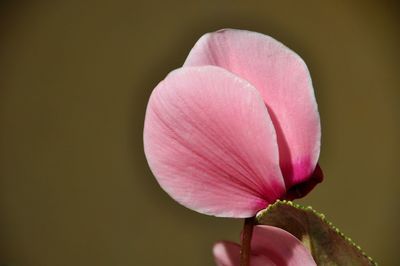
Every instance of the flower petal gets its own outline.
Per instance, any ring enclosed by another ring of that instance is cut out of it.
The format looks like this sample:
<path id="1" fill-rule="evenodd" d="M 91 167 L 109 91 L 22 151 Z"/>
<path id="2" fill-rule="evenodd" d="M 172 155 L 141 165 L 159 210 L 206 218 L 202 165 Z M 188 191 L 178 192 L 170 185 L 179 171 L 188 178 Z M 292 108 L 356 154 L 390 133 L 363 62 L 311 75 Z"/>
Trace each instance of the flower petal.
<path id="1" fill-rule="evenodd" d="M 239 266 L 240 262 L 240 247 L 238 244 L 231 242 L 226 241 L 222 241 L 216 243 L 213 248 L 213 253 L 215 261 L 217 265 L 218 266 Z"/>
<path id="2" fill-rule="evenodd" d="M 316 264 L 312 256 L 306 247 L 295 237 L 289 233 L 277 227 L 260 225 L 254 227 L 253 237 L 251 243 L 251 251 L 250 266 L 279 266 L 283 265 L 288 266 L 314 266 Z M 239 266 L 240 262 L 240 245 L 230 242 L 223 241 L 215 244 L 213 250 L 215 260 L 218 266 Z"/>
<path id="3" fill-rule="evenodd" d="M 240 245 L 232 242 L 226 241 L 222 241 L 215 244 L 213 248 L 213 252 L 215 263 L 216 261 L 217 266 L 240 266 Z M 276 264 L 266 256 L 260 254 L 251 257 L 251 266 L 281 266 Z"/>
<path id="4" fill-rule="evenodd" d="M 314 185 L 322 180 L 322 175 L 313 175 L 320 152 L 320 121 L 310 76 L 307 67 L 302 59 L 295 53 L 281 43 L 270 37 L 259 33 L 241 30 L 226 29 L 206 34 L 200 38 L 191 51 L 184 65 L 185 66 L 216 65 L 226 69 L 248 81 L 259 90 L 264 100 L 276 130 L 279 148 L 280 164 L 285 181 L 287 190 L 303 182 L 311 180 L 312 185 L 306 185 L 303 191 L 297 191 L 298 196 L 304 196 Z M 290 198 L 294 198 L 296 193 L 291 193 Z M 299 186 L 296 190 L 303 187 Z"/>
<path id="5" fill-rule="evenodd" d="M 252 242 L 252 256 L 265 256 L 276 265 L 297 266 L 299 265 L 306 266 L 316 265 L 315 261 L 307 248 L 295 237 L 286 231 L 277 227 L 262 225 L 258 225 L 254 227 Z"/>
<path id="6" fill-rule="evenodd" d="M 154 90 L 150 98 L 146 113 L 144 129 L 144 149 L 150 168 L 161 186 L 169 195 L 183 205 L 201 213 L 225 217 L 247 217 L 254 216 L 256 212 L 282 196 L 285 192 L 284 182 L 280 171 L 277 142 L 273 125 L 261 97 L 256 89 L 246 81 L 221 68 L 212 66 L 182 68 L 171 72 Z"/>

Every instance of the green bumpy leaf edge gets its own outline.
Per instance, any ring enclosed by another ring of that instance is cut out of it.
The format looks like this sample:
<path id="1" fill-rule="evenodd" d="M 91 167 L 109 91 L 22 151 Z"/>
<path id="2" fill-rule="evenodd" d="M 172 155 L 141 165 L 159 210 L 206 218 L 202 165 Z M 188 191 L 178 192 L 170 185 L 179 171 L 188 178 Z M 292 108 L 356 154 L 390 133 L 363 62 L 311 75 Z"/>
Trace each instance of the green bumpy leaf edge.
<path id="1" fill-rule="evenodd" d="M 373 259 L 365 254 L 362 250 L 353 240 L 346 236 L 336 227 L 326 219 L 324 214 L 319 213 L 309 206 L 306 207 L 286 200 L 278 200 L 273 204 L 269 205 L 266 209 L 259 211 L 256 216 L 256 220 L 258 224 L 270 225 L 278 227 L 287 231 L 299 239 L 310 251 L 317 265 L 336 266 L 355 266 L 378 265 Z"/>

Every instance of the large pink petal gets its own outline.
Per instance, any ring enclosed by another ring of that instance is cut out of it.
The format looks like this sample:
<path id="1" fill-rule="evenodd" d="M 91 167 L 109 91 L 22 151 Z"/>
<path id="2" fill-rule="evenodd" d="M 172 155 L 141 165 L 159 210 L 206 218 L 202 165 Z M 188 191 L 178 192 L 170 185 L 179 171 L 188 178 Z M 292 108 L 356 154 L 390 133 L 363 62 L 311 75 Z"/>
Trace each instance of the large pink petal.
<path id="1" fill-rule="evenodd" d="M 150 98 L 147 109 L 144 128 L 144 146 L 147 159 L 151 169 L 162 188 L 172 197 L 185 206 L 202 213 L 225 217 L 247 217 L 254 216 L 256 212 L 284 195 L 285 189 L 279 166 L 278 149 L 273 125 L 261 97 L 256 89 L 246 81 L 221 68 L 212 66 L 182 68 L 171 72 L 154 90 Z"/>
<path id="2" fill-rule="evenodd" d="M 226 29 L 203 35 L 191 51 L 184 65 L 185 66 L 216 65 L 226 69 L 247 80 L 259 90 L 267 106 L 276 130 L 279 147 L 280 164 L 287 188 L 294 190 L 288 192 L 288 198 L 300 197 L 307 193 L 314 185 L 322 180 L 322 175 L 313 174 L 319 156 L 320 146 L 320 121 L 310 76 L 304 61 L 295 53 L 273 38 L 259 33 L 241 30 Z M 307 180 L 308 184 L 300 184 Z"/>
<path id="3" fill-rule="evenodd" d="M 306 266 L 316 265 L 308 249 L 295 237 L 286 231 L 276 227 L 263 225 L 259 225 L 254 227 L 252 242 L 252 256 L 265 256 L 276 265 L 297 266 L 301 265 Z"/>
<path id="4" fill-rule="evenodd" d="M 288 232 L 276 227 L 261 225 L 254 227 L 253 237 L 251 243 L 251 257 L 250 266 L 315 266 L 316 264 L 312 256 L 307 248 L 305 248 L 299 240 Z M 225 241 L 214 244 L 213 252 L 215 260 L 218 266 L 240 266 L 240 246 L 234 243 Z"/>

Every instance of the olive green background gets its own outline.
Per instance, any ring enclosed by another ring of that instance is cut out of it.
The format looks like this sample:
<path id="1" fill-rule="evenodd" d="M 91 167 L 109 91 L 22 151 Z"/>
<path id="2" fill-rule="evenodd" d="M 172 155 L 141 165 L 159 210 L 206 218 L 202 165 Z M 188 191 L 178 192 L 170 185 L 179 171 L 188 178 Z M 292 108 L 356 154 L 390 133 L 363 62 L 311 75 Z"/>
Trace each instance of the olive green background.
<path id="1" fill-rule="evenodd" d="M 194 43 L 203 33 L 227 27 L 253 30 L 273 36 L 300 54 L 309 66 L 314 83 L 320 110 L 323 130 L 323 142 L 320 162 L 327 178 L 302 203 L 311 205 L 322 212 L 382 265 L 399 265 L 399 200 L 400 178 L 398 160 L 399 146 L 399 29 L 398 6 L 388 1 L 140 1 L 92 1 L 2 2 L 0 26 L 0 265 L 17 266 L 117 265 L 213 265 L 211 247 L 214 241 L 221 239 L 238 240 L 242 221 L 210 217 L 196 213 L 177 204 L 159 188 L 148 167 L 143 153 L 142 140 L 143 121 L 147 100 L 153 88 L 170 71 L 180 66 Z"/>

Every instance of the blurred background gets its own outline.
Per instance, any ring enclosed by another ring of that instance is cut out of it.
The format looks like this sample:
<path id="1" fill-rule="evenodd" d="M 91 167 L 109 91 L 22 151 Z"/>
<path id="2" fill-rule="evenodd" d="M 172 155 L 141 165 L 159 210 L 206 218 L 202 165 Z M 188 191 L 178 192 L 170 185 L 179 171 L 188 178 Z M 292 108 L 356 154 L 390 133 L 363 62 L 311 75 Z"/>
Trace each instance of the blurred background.
<path id="1" fill-rule="evenodd" d="M 400 265 L 398 250 L 400 209 L 398 195 L 400 180 L 398 159 L 399 149 L 399 68 L 399 7 L 392 1 L 239 1 L 62 1 L 30 2 L 2 1 L 0 5 L 0 259 L 0 266 L 129 265 L 213 265 L 211 251 L 212 243 L 223 238 L 238 241 L 242 220 L 215 218 L 195 213 L 177 204 L 162 191 L 151 174 L 143 154 L 142 135 L 145 108 L 152 89 L 170 71 L 181 66 L 187 54 L 198 38 L 206 32 L 228 27 L 252 30 L 273 36 L 301 55 L 309 66 L 317 95 L 323 127 L 323 142 L 320 160 L 326 179 L 307 198 L 300 201 L 326 214 L 329 219 L 356 242 L 381 265 Z"/>

